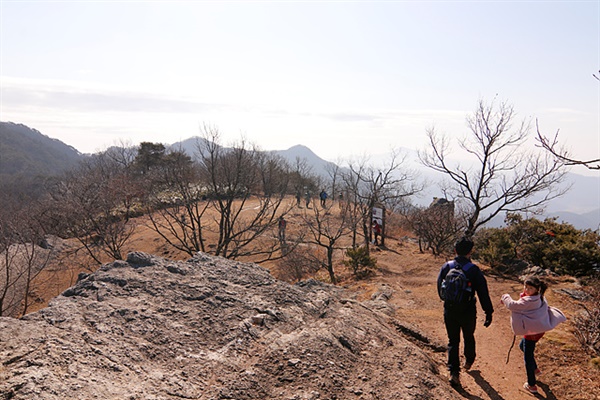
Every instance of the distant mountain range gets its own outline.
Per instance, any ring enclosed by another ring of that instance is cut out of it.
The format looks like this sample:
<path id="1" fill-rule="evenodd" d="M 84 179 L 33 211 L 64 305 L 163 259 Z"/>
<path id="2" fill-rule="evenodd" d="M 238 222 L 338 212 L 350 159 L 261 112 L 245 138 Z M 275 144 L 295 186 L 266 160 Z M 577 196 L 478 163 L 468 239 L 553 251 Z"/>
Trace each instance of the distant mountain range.
<path id="1" fill-rule="evenodd" d="M 300 145 L 296 145 L 286 150 L 280 150 L 270 151 L 270 152 L 280 156 L 287 161 L 290 165 L 294 165 L 296 163 L 296 159 L 306 160 L 306 164 L 312 168 L 312 172 L 316 175 L 326 178 L 328 177 L 327 168 L 336 164 L 322 159 L 306 146 Z M 169 149 L 185 151 L 184 152 L 193 158 L 198 151 L 198 144 L 201 144 L 204 138 L 198 137 L 193 137 L 174 143 L 168 146 Z"/>
<path id="2" fill-rule="evenodd" d="M 74 148 L 58 140 L 47 137 L 38 131 L 21 124 L 9 122 L 0 122 L 0 178 L 40 175 L 56 175 L 74 166 L 86 157 Z M 590 229 L 595 230 L 600 227 L 600 173 L 596 176 L 584 176 L 568 172 L 566 184 L 572 184 L 571 190 L 561 198 L 556 199 L 549 203 L 544 217 L 557 217 L 558 222 L 567 222 L 579 229 Z M 322 159 L 306 146 L 297 145 L 285 150 L 272 151 L 294 165 L 297 159 L 305 159 L 314 174 L 327 178 L 327 170 L 333 163 Z M 198 137 L 194 137 L 166 146 L 173 149 L 180 149 L 191 155 L 196 152 Z M 439 197 L 443 194 L 433 184 L 428 186 L 426 191 L 416 203 L 423 205 L 429 204 L 434 196 Z M 412 160 L 412 168 L 417 169 L 430 180 L 435 180 L 437 176 L 430 171 L 421 167 Z M 491 226 L 501 226 L 505 216 L 501 215 Z M 409 154 L 409 158 L 415 158 L 413 154 Z"/>

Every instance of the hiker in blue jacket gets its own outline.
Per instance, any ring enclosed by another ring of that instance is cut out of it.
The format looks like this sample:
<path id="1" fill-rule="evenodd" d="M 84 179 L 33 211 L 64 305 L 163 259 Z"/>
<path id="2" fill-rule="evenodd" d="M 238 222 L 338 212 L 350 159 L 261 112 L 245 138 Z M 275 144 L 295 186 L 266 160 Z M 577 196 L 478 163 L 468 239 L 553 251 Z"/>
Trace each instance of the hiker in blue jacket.
<path id="1" fill-rule="evenodd" d="M 463 368 L 469 371 L 476 357 L 476 345 L 474 335 L 476 324 L 476 297 L 479 296 L 479 302 L 486 315 L 484 324 L 486 328 L 492 323 L 493 306 L 489 294 L 487 283 L 484 275 L 478 266 L 472 263 L 469 257 L 474 245 L 471 239 L 463 237 L 455 245 L 456 258 L 445 263 L 440 270 L 437 281 L 438 294 L 444 302 L 444 321 L 448 337 L 448 358 L 447 365 L 450 375 L 449 381 L 453 385 L 460 385 L 459 377 L 460 365 L 459 354 L 460 336 L 461 330 L 464 341 L 464 351 L 465 361 Z M 468 280 L 468 291 L 458 303 L 445 299 L 442 287 L 445 283 L 445 279 L 451 269 L 459 266 Z"/>

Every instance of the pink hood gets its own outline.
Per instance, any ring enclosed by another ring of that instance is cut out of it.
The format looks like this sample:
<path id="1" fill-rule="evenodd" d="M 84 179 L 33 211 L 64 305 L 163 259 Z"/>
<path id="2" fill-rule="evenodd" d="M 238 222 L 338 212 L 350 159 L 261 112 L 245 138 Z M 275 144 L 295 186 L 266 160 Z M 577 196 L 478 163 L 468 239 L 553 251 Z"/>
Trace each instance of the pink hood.
<path id="1" fill-rule="evenodd" d="M 515 302 L 508 293 L 502 296 L 502 301 L 507 308 L 511 311 L 511 321 L 513 332 L 517 335 L 532 335 L 542 333 L 550 330 L 554 328 L 560 323 L 566 321 L 566 317 L 559 309 L 549 306 L 546 300 L 540 298 L 540 295 L 528 296 L 524 296 Z"/>

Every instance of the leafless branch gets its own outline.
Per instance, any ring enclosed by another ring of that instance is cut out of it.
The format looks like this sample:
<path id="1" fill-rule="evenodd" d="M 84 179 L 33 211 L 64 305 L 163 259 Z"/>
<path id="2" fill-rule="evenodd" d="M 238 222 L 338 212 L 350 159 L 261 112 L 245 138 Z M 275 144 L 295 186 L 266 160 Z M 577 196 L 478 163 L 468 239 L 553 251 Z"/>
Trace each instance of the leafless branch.
<path id="1" fill-rule="evenodd" d="M 543 148 L 556 158 L 568 165 L 583 166 L 592 170 L 600 170 L 600 158 L 588 160 L 579 160 L 572 158 L 568 151 L 564 147 L 560 147 L 558 139 L 559 131 L 551 138 L 544 136 L 540 131 L 537 121 L 536 120 L 537 135 L 536 140 L 540 143 L 536 146 Z"/>

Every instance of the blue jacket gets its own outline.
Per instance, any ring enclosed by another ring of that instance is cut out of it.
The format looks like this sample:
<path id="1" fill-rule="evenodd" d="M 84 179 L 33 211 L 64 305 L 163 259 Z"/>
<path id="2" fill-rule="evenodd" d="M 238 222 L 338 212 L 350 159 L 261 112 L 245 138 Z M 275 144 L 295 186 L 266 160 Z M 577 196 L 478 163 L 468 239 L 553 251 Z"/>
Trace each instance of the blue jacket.
<path id="1" fill-rule="evenodd" d="M 492 314 L 494 310 L 489 294 L 486 278 L 478 266 L 474 264 L 464 272 L 476 294 L 466 307 L 475 307 L 477 295 L 482 308 L 486 314 Z M 437 280 L 437 289 L 441 300 L 441 285 L 444 279 L 450 270 L 451 266 L 450 262 L 446 262 L 441 268 Z M 453 260 L 463 266 L 470 262 L 470 259 L 464 256 L 458 256 Z"/>

